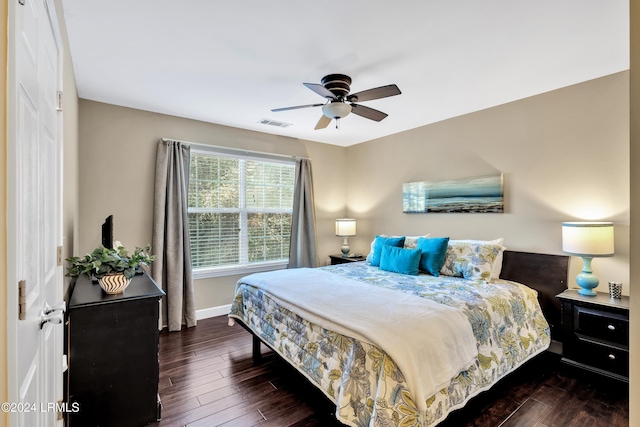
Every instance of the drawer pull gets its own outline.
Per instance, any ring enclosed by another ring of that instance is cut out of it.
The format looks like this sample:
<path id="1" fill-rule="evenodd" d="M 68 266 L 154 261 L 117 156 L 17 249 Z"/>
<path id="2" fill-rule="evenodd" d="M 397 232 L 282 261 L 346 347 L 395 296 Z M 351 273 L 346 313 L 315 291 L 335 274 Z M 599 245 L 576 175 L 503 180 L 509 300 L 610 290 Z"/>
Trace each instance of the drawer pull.
<path id="1" fill-rule="evenodd" d="M 615 325 L 611 324 L 608 324 L 607 328 L 612 331 L 615 331 L 616 329 Z"/>
<path id="2" fill-rule="evenodd" d="M 609 354 L 608 356 L 609 360 L 616 360 L 616 356 L 613 354 Z"/>

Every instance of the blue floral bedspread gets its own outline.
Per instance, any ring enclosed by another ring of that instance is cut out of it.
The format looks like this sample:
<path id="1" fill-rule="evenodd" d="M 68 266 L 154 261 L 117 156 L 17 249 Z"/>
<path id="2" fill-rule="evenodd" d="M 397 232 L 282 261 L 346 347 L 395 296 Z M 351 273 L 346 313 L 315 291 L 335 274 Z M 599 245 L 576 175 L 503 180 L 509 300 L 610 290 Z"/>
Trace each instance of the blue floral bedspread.
<path id="1" fill-rule="evenodd" d="M 419 411 L 402 373 L 384 351 L 372 344 L 341 335 L 313 324 L 279 305 L 267 294 L 239 280 L 229 316 L 239 319 L 309 379 L 336 404 L 336 418 L 345 424 L 359 427 L 416 426 L 425 427 L 438 425 L 452 411 L 463 406 L 472 397 L 489 388 L 502 377 L 511 372 L 532 357 L 547 349 L 550 343 L 550 331 L 537 300 L 537 292 L 521 284 L 500 280 L 488 283 L 447 276 L 434 277 L 429 275 L 410 276 L 387 272 L 361 262 L 323 267 L 324 271 L 381 287 L 406 292 L 463 310 L 469 320 L 476 339 L 479 353 L 474 363 L 451 380 L 449 385 L 426 400 L 427 411 Z M 407 319 L 407 327 L 411 327 L 411 319 Z"/>

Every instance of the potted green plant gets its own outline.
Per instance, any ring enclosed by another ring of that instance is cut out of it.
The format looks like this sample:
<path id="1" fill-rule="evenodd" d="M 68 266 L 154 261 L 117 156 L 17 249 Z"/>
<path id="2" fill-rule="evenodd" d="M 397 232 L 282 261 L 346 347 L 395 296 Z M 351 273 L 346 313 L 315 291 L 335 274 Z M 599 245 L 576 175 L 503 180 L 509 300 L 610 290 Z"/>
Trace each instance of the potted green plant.
<path id="1" fill-rule="evenodd" d="M 110 294 L 116 294 L 124 292 L 131 279 L 141 265 L 148 266 L 155 260 L 155 256 L 148 254 L 152 246 L 148 245 L 144 248 L 136 247 L 135 251 L 131 255 L 123 245 L 112 249 L 101 246 L 94 249 L 91 253 L 81 257 L 70 257 L 65 260 L 69 263 L 66 274 L 68 277 L 77 277 L 82 275 L 89 278 L 96 278 L 104 291 Z"/>

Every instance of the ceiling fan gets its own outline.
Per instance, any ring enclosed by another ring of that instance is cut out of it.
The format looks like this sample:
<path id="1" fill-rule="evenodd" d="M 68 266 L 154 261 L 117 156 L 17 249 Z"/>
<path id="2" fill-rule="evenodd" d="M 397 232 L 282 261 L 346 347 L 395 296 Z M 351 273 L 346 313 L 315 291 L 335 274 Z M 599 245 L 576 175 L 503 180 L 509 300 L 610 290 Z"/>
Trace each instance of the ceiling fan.
<path id="1" fill-rule="evenodd" d="M 387 114 L 383 112 L 355 103 L 393 96 L 401 94 L 399 88 L 394 84 L 379 87 L 366 90 L 352 94 L 349 94 L 352 81 L 350 77 L 342 74 L 331 74 L 322 78 L 321 84 L 311 83 L 302 83 L 308 88 L 320 95 L 328 99 L 328 102 L 273 109 L 270 111 L 275 112 L 297 109 L 322 106 L 323 115 L 315 126 L 315 130 L 326 128 L 332 119 L 336 119 L 336 127 L 338 127 L 339 119 L 346 117 L 350 112 L 371 120 L 380 121 L 387 117 Z"/>

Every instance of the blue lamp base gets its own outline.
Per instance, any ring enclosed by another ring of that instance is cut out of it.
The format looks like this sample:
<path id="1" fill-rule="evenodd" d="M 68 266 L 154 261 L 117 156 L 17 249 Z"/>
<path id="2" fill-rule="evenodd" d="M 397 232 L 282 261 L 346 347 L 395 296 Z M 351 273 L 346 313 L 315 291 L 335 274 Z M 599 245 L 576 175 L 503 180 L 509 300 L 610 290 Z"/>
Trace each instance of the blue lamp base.
<path id="1" fill-rule="evenodd" d="M 597 287 L 599 283 L 599 279 L 592 272 L 591 264 L 592 258 L 590 257 L 582 257 L 583 261 L 583 268 L 581 273 L 576 276 L 576 281 L 580 288 L 578 291 L 579 294 L 587 296 L 596 296 L 597 294 L 593 289 Z"/>
<path id="2" fill-rule="evenodd" d="M 348 245 L 348 237 L 344 237 L 343 240 L 343 244 L 341 248 L 342 255 L 344 258 L 348 257 L 348 256 L 350 252 L 350 248 Z"/>

